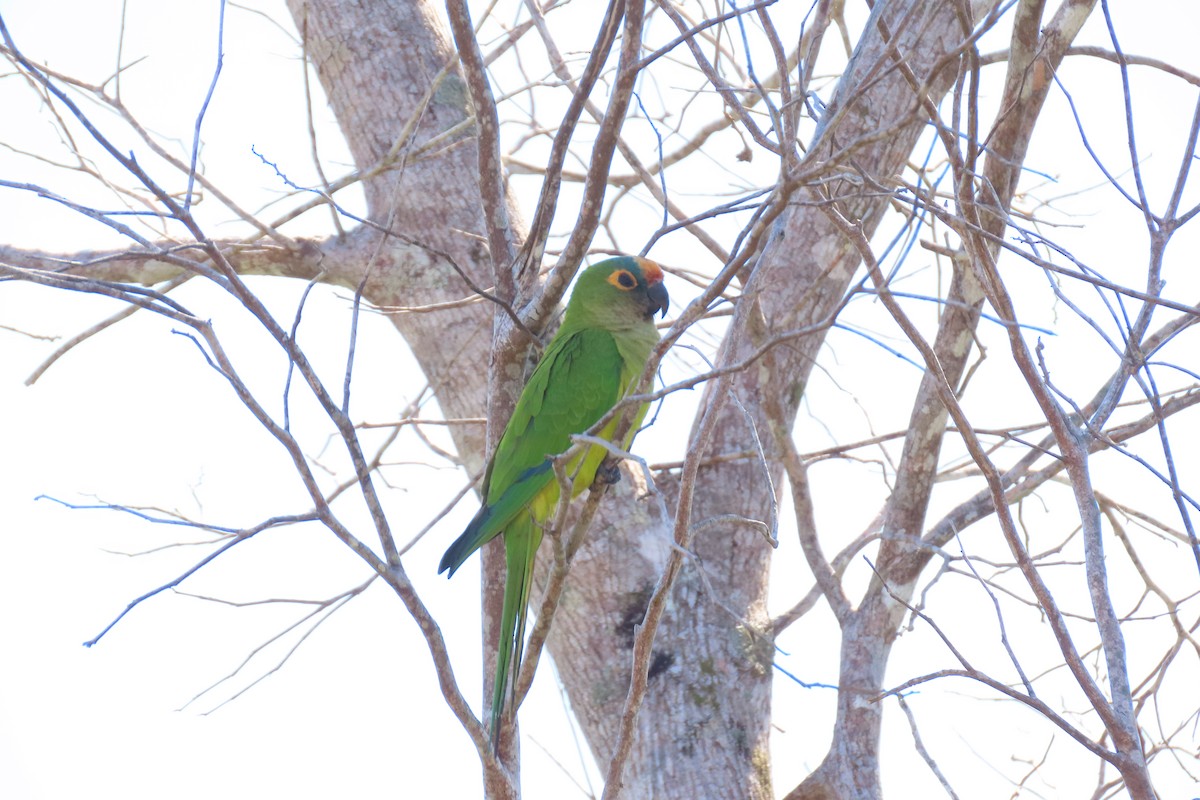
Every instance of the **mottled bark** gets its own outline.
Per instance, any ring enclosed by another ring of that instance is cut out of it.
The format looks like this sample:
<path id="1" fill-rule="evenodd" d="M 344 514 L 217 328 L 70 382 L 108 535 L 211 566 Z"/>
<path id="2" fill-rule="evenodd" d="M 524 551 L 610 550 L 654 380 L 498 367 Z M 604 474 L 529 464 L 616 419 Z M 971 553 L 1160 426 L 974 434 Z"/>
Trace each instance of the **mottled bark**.
<path id="1" fill-rule="evenodd" d="M 920 575 L 936 551 L 921 539 L 937 469 L 948 413 L 944 392 L 956 392 L 964 374 L 984 295 L 983 287 L 964 257 L 955 260 L 953 279 L 930 356 L 932 360 L 918 389 L 897 473 L 897 483 L 884 511 L 875 578 L 855 610 L 843 619 L 837 724 L 829 754 L 813 774 L 788 795 L 789 800 L 822 800 L 826 798 L 882 798 L 878 767 L 885 669 L 891 649 Z M 961 153 L 959 141 L 945 141 L 949 152 L 958 154 L 959 203 L 975 213 L 973 220 L 992 238 L 987 247 L 994 260 L 1032 131 L 1044 101 L 1050 78 L 1089 9 L 1065 6 L 1043 42 L 1038 42 L 1042 4 L 1022 5 L 1014 30 L 1002 117 L 987 135 L 989 150 L 978 195 L 972 175 L 981 152 L 975 131 Z M 913 88 L 929 82 L 917 69 L 908 78 Z M 963 79 L 975 80 L 968 72 L 973 61 L 967 58 L 961 66 Z M 927 107 L 932 114 L 938 95 L 931 92 Z"/>
<path id="2" fill-rule="evenodd" d="M 437 152 L 436 156 L 409 161 L 406 153 L 467 119 L 470 112 L 465 87 L 455 71 L 450 71 L 431 92 L 431 82 L 454 58 L 454 51 L 432 4 L 406 1 L 355 3 L 336 0 L 292 0 L 288 3 L 306 48 L 360 171 L 382 164 L 387 168 L 363 184 L 370 220 L 397 236 L 387 236 L 372 227 L 359 226 L 342 241 L 331 239 L 318 244 L 328 262 L 346 266 L 346 285 L 356 285 L 365 275 L 364 296 L 376 306 L 418 306 L 471 297 L 472 291 L 451 265 L 451 260 L 481 287 L 492 283 L 479 199 L 477 158 L 472 140 Z M 448 417 L 481 416 L 487 385 L 478 379 L 487 358 L 493 308 L 483 304 L 426 314 L 398 314 L 390 316 L 416 355 Z M 465 427 L 454 430 L 460 451 L 471 470 L 482 465 L 483 438 L 479 430 Z"/>
<path id="3" fill-rule="evenodd" d="M 767 750 L 773 647 L 765 606 L 771 548 L 761 533 L 748 525 L 722 522 L 698 529 L 693 547 L 698 559 L 687 564 L 658 635 L 654 675 L 640 720 L 641 734 L 627 788 L 627 797 L 772 796 Z M 776 336 L 809 327 L 815 331 L 776 348 L 736 378 L 734 389 L 750 417 L 737 404 L 728 403 L 706 454 L 753 453 L 755 430 L 769 449 L 773 421 L 790 426 L 829 319 L 839 307 L 861 256 L 817 208 L 797 204 L 784 213 L 745 287 L 720 364 L 735 364 Z M 619 525 L 598 529 L 573 572 L 573 602 L 559 612 L 556 632 L 589 629 L 586 637 L 558 640 L 554 651 L 588 737 L 602 762 L 610 750 L 623 694 L 632 628 L 665 560 L 665 525 L 647 508 L 642 530 Z M 896 67 L 879 26 L 870 26 L 827 114 L 832 120 L 799 170 L 810 179 L 860 169 L 882 181 L 899 172 L 928 116 Z M 879 3 L 875 15 L 887 20 L 911 69 L 930 82 L 931 97 L 944 93 L 955 76 L 946 59 L 967 37 L 955 5 L 939 2 Z M 761 460 L 751 457 L 701 468 L 692 517 L 695 523 L 727 514 L 766 521 L 772 501 Z M 838 797 L 858 797 L 847 786 L 878 783 L 877 754 L 864 752 L 837 764 L 836 775 L 824 776 Z M 886 616 L 866 611 L 857 625 L 870 630 L 846 630 L 846 640 L 864 648 L 895 635 L 896 610 Z M 840 201 L 871 231 L 884 211 L 885 202 L 846 183 Z M 846 686 L 879 685 L 887 654 L 874 652 L 873 682 L 845 674 Z M 617 576 L 633 587 L 622 593 L 594 589 L 612 584 Z M 863 705 L 858 692 L 844 690 L 847 707 Z M 772 456 L 771 475 L 779 485 L 778 460 Z M 673 500 L 672 478 L 662 487 Z M 714 403 L 710 388 L 701 407 Z M 797 199 L 817 199 L 803 189 Z"/>

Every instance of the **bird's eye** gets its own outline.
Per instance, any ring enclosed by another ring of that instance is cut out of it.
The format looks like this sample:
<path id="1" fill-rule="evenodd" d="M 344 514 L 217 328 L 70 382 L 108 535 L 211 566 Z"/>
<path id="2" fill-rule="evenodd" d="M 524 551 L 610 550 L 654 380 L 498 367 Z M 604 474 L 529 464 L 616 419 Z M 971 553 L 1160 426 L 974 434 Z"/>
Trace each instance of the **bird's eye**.
<path id="1" fill-rule="evenodd" d="M 623 290 L 630 290 L 636 287 L 637 281 L 633 274 L 626 270 L 617 270 L 608 277 L 608 282 L 614 286 Z"/>

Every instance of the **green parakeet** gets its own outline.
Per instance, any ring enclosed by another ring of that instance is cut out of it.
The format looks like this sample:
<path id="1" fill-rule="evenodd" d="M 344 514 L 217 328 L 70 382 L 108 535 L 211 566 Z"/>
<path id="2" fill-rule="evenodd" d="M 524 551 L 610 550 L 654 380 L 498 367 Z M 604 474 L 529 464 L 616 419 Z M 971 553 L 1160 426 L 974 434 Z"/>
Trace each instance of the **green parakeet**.
<path id="1" fill-rule="evenodd" d="M 481 490 L 484 504 L 461 536 L 451 544 L 440 562 L 439 571 L 452 575 L 473 552 L 498 535 L 504 536 L 507 568 L 491 714 L 491 738 L 496 743 L 500 721 L 509 693 L 514 693 L 523 655 L 525 627 L 535 558 L 546 521 L 554 515 L 561 494 L 550 460 L 571 448 L 570 435 L 586 432 L 632 389 L 659 337 L 653 319 L 656 311 L 665 315 L 669 300 L 659 265 L 638 257 L 618 257 L 599 262 L 580 273 L 562 322 L 524 388 L 488 466 Z M 567 474 L 573 477 L 572 498 L 591 485 L 607 450 L 592 445 L 568 462 Z M 627 448 L 647 410 L 642 406 L 623 445 Z M 615 418 L 598 435 L 611 441 L 616 423 Z"/>

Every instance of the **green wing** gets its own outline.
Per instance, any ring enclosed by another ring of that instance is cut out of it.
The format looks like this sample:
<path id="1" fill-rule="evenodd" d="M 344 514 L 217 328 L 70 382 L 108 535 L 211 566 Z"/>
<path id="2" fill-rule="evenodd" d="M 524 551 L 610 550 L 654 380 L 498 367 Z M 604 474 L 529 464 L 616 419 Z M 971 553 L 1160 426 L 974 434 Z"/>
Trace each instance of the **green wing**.
<path id="1" fill-rule="evenodd" d="M 487 499 L 489 503 L 496 503 L 512 488 L 530 477 L 526 473 L 537 472 L 539 481 L 552 481 L 546 456 L 562 453 L 570 447 L 570 435 L 586 431 L 616 403 L 622 386 L 622 363 L 613 334 L 599 329 L 585 329 L 556 338 L 535 370 L 497 447 Z"/>
<path id="2" fill-rule="evenodd" d="M 548 458 L 570 449 L 570 435 L 585 432 L 617 402 L 628 379 L 614 337 L 609 331 L 593 328 L 562 332 L 553 339 L 522 392 L 515 409 L 495 451 L 484 490 L 485 503 L 463 534 L 446 551 L 438 570 L 452 573 L 476 550 L 497 535 L 544 490 L 557 497 L 557 484 Z"/>

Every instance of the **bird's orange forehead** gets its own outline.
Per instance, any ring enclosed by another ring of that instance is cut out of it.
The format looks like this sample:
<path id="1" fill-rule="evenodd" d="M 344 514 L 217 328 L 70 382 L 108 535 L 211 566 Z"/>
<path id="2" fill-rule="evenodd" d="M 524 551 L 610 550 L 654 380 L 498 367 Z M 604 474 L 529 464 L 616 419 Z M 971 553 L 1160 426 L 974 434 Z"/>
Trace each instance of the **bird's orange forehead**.
<path id="1" fill-rule="evenodd" d="M 647 284 L 660 283 L 663 279 L 663 273 L 661 268 L 657 263 L 647 259 L 635 256 L 634 259 L 643 272 Z"/>

